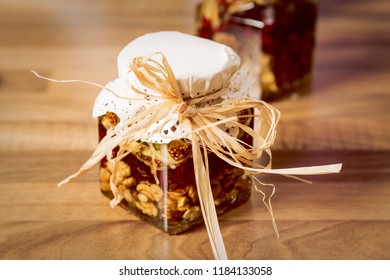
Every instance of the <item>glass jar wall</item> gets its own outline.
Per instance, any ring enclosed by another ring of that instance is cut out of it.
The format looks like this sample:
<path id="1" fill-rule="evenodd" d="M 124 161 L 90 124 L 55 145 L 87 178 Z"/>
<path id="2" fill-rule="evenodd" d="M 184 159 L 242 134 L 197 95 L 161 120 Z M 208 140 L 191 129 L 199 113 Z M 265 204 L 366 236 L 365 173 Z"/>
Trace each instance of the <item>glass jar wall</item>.
<path id="1" fill-rule="evenodd" d="M 149 223 L 170 234 L 177 234 L 203 222 L 198 196 L 194 173 L 191 144 L 184 140 L 176 140 L 166 144 L 154 144 L 143 142 L 131 142 L 130 153 L 119 161 L 117 165 L 117 177 L 112 179 L 123 195 L 124 199 L 119 203 L 122 207 Z M 251 182 L 241 169 L 233 167 L 220 159 L 215 155 L 210 153 L 208 157 L 210 169 L 209 176 L 217 214 L 222 214 L 247 201 L 251 193 Z M 113 163 L 103 159 L 100 165 L 101 192 L 111 200 L 113 196 L 109 181 L 114 168 Z M 106 135 L 106 131 L 116 125 L 120 121 L 114 113 L 109 112 L 103 116 L 99 118 L 99 136 L 100 140 Z M 246 134 L 242 134 L 241 139 L 245 141 L 251 141 Z M 118 151 L 114 150 L 114 155 Z"/>

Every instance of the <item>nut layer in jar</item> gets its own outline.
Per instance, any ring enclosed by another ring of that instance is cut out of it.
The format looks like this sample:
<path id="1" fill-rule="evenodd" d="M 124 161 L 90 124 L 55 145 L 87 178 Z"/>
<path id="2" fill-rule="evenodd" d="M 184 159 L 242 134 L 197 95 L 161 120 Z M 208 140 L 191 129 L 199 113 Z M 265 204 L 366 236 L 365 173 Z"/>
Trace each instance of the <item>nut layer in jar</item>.
<path id="1" fill-rule="evenodd" d="M 170 234 L 177 234 L 203 222 L 194 173 L 194 169 L 191 148 L 191 144 L 183 140 L 176 140 L 166 144 L 153 144 L 141 142 L 135 142 L 130 145 L 130 153 L 119 161 L 116 165 L 116 176 L 112 178 L 123 198 L 120 205 L 147 222 Z M 241 169 L 235 168 L 220 159 L 211 152 L 208 156 L 210 168 L 210 181 L 217 213 L 222 214 L 249 200 L 251 189 L 251 182 Z M 102 159 L 100 170 L 101 191 L 109 198 L 113 198 L 109 181 L 114 171 L 114 163 Z M 105 130 L 116 125 L 114 117 L 105 114 L 100 120 L 99 128 L 101 137 L 105 135 Z M 114 121 L 112 124 L 109 120 Z"/>

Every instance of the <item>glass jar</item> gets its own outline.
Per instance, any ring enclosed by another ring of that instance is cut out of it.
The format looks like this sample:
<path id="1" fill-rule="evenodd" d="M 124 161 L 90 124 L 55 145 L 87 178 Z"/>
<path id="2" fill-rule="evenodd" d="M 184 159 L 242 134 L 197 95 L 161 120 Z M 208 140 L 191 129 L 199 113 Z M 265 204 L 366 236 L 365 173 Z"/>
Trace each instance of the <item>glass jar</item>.
<path id="1" fill-rule="evenodd" d="M 197 34 L 202 37 L 212 39 L 229 44 L 245 44 L 241 37 L 236 43 L 232 38 L 226 39 L 222 34 L 237 34 L 237 28 L 243 34 L 249 29 L 257 28 L 261 43 L 260 52 L 260 85 L 262 92 L 262 99 L 268 101 L 294 92 L 305 93 L 309 90 L 313 63 L 313 54 L 315 46 L 315 31 L 317 16 L 317 1 L 309 0 L 262 0 L 252 1 L 204 0 L 198 8 L 197 21 Z"/>
<path id="2" fill-rule="evenodd" d="M 170 234 L 178 234 L 194 226 L 203 222 L 194 173 L 191 144 L 184 140 L 173 140 L 166 144 L 153 144 L 139 141 L 132 143 L 130 153 L 122 159 L 117 166 L 118 174 L 115 183 L 123 194 L 124 198 L 119 205 L 143 220 Z M 220 215 L 240 205 L 249 200 L 251 192 L 251 181 L 241 169 L 233 167 L 210 152 L 208 156 L 209 164 L 209 173 L 212 191 L 217 214 Z M 113 164 L 104 158 L 100 164 L 100 174 L 101 190 L 104 195 L 110 199 L 114 198 L 109 182 L 113 169 Z M 108 129 L 115 127 L 119 120 L 116 114 L 109 112 L 99 118 L 99 140 L 103 139 Z M 251 138 L 246 134 L 241 132 L 240 139 L 250 144 Z M 251 123 L 250 118 L 242 120 Z M 118 149 L 113 149 L 114 156 Z"/>

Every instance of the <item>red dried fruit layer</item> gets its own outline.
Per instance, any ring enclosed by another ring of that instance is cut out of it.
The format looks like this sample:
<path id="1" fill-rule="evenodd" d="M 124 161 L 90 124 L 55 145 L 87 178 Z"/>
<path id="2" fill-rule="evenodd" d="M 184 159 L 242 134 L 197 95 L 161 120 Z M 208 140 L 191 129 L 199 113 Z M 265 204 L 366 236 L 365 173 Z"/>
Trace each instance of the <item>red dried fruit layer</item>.
<path id="1" fill-rule="evenodd" d="M 251 9 L 231 15 L 231 16 L 253 19 L 261 21 L 265 23 L 264 27 L 261 31 L 262 52 L 271 56 L 272 61 L 270 67 L 275 77 L 277 86 L 282 92 L 272 93 L 263 88 L 263 99 L 270 100 L 276 94 L 282 94 L 290 91 L 310 77 L 313 63 L 313 52 L 315 45 L 315 30 L 317 15 L 317 5 L 316 1 L 308 0 L 283 0 L 261 5 L 255 4 Z M 224 32 L 237 23 L 230 21 L 223 23 L 217 30 L 213 30 L 209 21 L 201 17 L 198 31 L 198 35 L 202 37 L 212 39 L 213 35 L 218 32 Z M 224 1 L 220 1 L 220 5 L 225 6 Z M 242 26 L 242 28 L 252 28 L 246 27 Z"/>

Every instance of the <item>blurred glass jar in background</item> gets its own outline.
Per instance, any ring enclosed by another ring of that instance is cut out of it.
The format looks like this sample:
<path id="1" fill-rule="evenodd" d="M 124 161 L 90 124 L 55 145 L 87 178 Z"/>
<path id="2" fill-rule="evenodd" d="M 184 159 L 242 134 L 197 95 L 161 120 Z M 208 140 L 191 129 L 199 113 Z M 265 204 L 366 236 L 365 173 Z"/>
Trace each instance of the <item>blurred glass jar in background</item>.
<path id="1" fill-rule="evenodd" d="M 313 61 L 315 42 L 315 31 L 317 16 L 317 1 L 311 0 L 258 0 L 254 1 L 244 0 L 203 0 L 198 7 L 197 16 L 197 35 L 227 44 L 236 49 L 242 49 L 242 45 L 247 45 L 247 38 L 253 38 L 253 35 L 249 36 L 242 34 L 252 34 L 256 32 L 259 38 L 260 46 L 258 58 L 261 94 L 262 99 L 268 101 L 294 93 L 306 93 L 310 87 L 310 83 Z M 241 50 L 237 52 L 242 55 Z"/>

